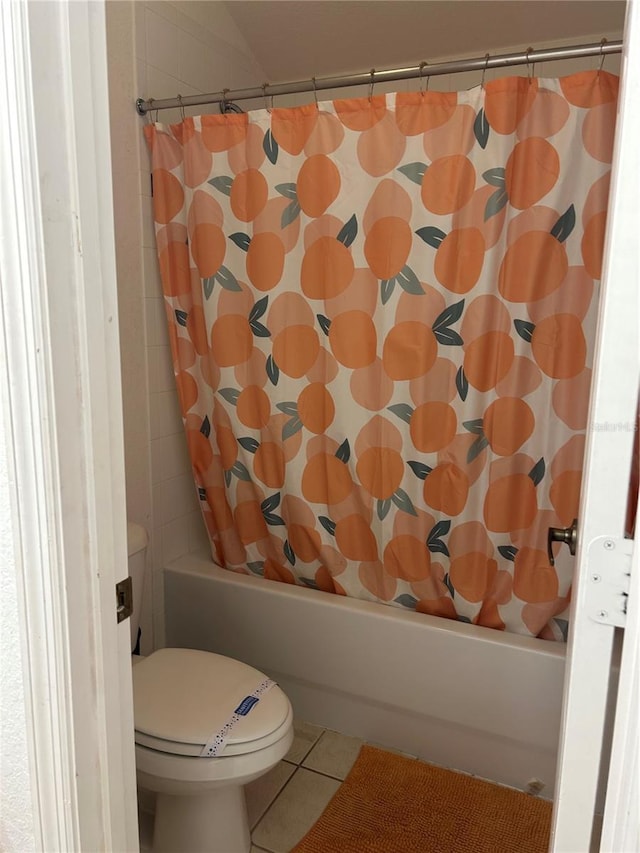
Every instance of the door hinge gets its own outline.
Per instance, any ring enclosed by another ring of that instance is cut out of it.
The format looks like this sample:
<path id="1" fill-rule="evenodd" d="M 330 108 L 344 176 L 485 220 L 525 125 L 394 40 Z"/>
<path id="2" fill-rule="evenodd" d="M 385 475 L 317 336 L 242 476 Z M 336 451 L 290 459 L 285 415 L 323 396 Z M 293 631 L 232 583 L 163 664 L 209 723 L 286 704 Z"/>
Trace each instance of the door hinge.
<path id="1" fill-rule="evenodd" d="M 631 560 L 634 540 L 604 536 L 595 538 L 589 545 L 587 557 L 587 569 L 585 604 L 589 617 L 598 623 L 624 628 L 626 624 L 627 607 L 630 584 Z"/>
<path id="2" fill-rule="evenodd" d="M 119 623 L 130 617 L 133 611 L 133 603 L 132 580 L 130 575 L 116 584 L 116 606 L 117 622 Z"/>

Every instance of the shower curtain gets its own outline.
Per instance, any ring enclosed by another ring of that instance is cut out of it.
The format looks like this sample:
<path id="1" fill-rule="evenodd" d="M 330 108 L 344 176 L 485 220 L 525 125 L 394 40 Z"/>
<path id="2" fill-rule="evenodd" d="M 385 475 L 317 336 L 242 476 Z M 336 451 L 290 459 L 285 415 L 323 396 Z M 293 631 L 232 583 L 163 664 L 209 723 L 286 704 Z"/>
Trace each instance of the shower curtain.
<path id="1" fill-rule="evenodd" d="M 169 126 L 156 123 L 144 128 L 151 151 L 156 238 L 177 386 L 198 495 L 216 563 L 228 569 L 527 635 L 564 640 L 573 563 L 565 548 L 551 567 L 545 546 L 548 526 L 570 526 L 578 505 L 619 78 L 601 71 L 554 79 L 506 77 L 468 91 L 400 93 L 240 114 L 206 115 Z"/>

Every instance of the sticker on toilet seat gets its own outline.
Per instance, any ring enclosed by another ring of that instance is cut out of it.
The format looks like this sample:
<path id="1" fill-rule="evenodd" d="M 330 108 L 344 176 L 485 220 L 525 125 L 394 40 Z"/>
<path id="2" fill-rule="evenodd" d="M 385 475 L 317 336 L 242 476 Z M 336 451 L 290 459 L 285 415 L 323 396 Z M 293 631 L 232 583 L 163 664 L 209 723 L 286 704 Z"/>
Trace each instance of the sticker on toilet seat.
<path id="1" fill-rule="evenodd" d="M 261 696 L 268 692 L 276 683 L 270 679 L 265 679 L 249 696 L 245 697 L 228 720 L 221 729 L 212 735 L 202 749 L 199 757 L 214 757 L 219 755 L 224 749 L 227 743 L 230 734 L 233 728 L 241 719 L 249 714 L 252 709 L 259 701 Z"/>
<path id="2" fill-rule="evenodd" d="M 259 700 L 259 699 L 254 696 L 247 696 L 235 711 L 234 713 L 242 716 L 246 716 L 252 708 Z"/>

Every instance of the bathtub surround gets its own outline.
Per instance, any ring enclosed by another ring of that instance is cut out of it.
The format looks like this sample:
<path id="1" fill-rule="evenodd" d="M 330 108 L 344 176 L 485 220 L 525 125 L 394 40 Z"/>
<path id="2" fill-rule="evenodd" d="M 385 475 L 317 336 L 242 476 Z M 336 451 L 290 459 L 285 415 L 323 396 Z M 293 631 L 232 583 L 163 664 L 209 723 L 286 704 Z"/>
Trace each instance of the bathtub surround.
<path id="1" fill-rule="evenodd" d="M 161 573 L 163 563 L 200 546 L 206 537 L 196 499 L 173 376 L 154 239 L 149 156 L 141 134 L 141 121 L 132 104 L 142 91 L 150 96 L 166 90 L 188 94 L 206 91 L 212 86 L 246 85 L 265 76 L 222 2 L 107 0 L 106 7 L 117 268 L 121 348 L 128 517 L 149 530 L 150 542 L 142 627 L 142 652 L 146 654 L 164 644 L 164 605 Z M 178 110 L 165 116 L 169 122 L 180 120 Z"/>
<path id="2" fill-rule="evenodd" d="M 599 70 L 556 79 L 509 76 L 466 91 L 401 93 L 239 114 L 186 118 L 181 124 L 145 127 L 152 156 L 156 237 L 177 386 L 196 484 L 215 562 L 229 569 L 544 639 L 565 640 L 572 562 L 565 551 L 552 566 L 546 554 L 547 528 L 568 526 L 577 515 L 616 106 L 618 77 Z"/>

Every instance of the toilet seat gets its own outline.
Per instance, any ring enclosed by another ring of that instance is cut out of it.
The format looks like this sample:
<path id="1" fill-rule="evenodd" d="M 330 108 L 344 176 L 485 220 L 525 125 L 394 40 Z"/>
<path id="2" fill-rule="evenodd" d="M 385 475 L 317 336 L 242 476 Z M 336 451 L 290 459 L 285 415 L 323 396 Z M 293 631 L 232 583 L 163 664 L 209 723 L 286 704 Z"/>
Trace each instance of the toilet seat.
<path id="1" fill-rule="evenodd" d="M 158 752 L 162 752 L 177 756 L 200 757 L 203 745 L 196 745 L 178 741 L 174 741 L 153 737 L 135 729 L 135 744 Z M 228 743 L 220 757 L 239 756 L 257 752 L 278 742 L 285 736 L 292 723 L 292 714 L 289 714 L 281 726 L 269 735 L 252 741 L 237 743 Z"/>
<path id="2" fill-rule="evenodd" d="M 198 756 L 212 735 L 221 730 L 239 706 L 267 678 L 264 674 L 241 662 L 213 653 L 189 649 L 161 649 L 138 663 L 133 670 L 135 744 L 156 751 L 178 756 Z M 291 710 L 289 700 L 276 684 L 259 698 L 245 715 L 238 720 L 229 733 L 227 742 L 219 757 L 249 754 L 266 748 L 280 740 L 291 725 Z"/>

